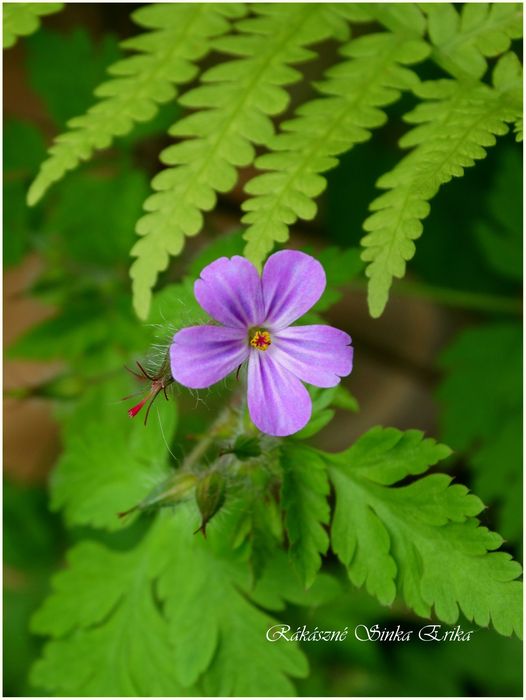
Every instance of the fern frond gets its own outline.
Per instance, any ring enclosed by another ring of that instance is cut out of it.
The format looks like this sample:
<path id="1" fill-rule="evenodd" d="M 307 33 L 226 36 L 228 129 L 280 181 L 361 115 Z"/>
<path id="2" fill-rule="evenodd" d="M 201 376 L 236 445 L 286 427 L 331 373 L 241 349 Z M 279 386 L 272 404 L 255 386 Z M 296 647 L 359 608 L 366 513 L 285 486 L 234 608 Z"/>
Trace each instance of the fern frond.
<path id="1" fill-rule="evenodd" d="M 515 138 L 517 142 L 522 142 L 523 140 L 523 116 L 521 115 L 516 118 L 514 126 Z"/>
<path id="2" fill-rule="evenodd" d="M 423 83 L 415 89 L 415 94 L 425 100 L 404 118 L 407 122 L 418 125 L 400 140 L 401 147 L 414 147 L 413 151 L 402 159 L 394 169 L 380 178 L 376 186 L 388 191 L 373 201 L 370 208 L 374 212 L 364 223 L 365 230 L 369 232 L 361 241 L 364 248 L 362 259 L 369 263 L 366 273 L 369 278 L 368 297 L 370 312 L 373 317 L 378 317 L 384 309 L 393 277 L 401 278 L 405 272 L 406 262 L 413 257 L 415 250 L 414 240 L 421 235 L 423 228 L 421 221 L 430 213 L 429 201 L 437 192 L 441 185 L 463 175 L 465 169 L 486 156 L 486 149 L 496 143 L 496 136 L 507 134 L 509 128 L 508 123 L 514 121 L 521 113 L 522 70 L 518 60 L 514 54 L 506 54 L 498 62 L 493 75 L 493 87 L 474 81 L 468 82 L 445 79 Z"/>
<path id="3" fill-rule="evenodd" d="M 409 38 L 404 34 L 386 32 L 361 37 L 347 44 L 341 51 L 347 60 L 329 69 L 324 80 L 315 86 L 324 96 L 302 105 L 297 111 L 295 118 L 282 124 L 281 131 L 268 145 L 272 153 L 263 155 L 256 160 L 256 167 L 270 172 L 257 176 L 247 183 L 246 191 L 253 196 L 242 205 L 247 212 L 242 221 L 250 225 L 244 235 L 247 242 L 244 254 L 259 266 L 275 243 L 287 241 L 289 228 L 298 218 L 310 220 L 315 216 L 317 208 L 314 199 L 325 189 L 326 181 L 320 174 L 334 167 L 338 156 L 371 136 L 371 130 L 385 124 L 386 116 L 382 108 L 396 101 L 402 90 L 413 89 L 418 82 L 417 74 L 402 65 L 415 63 L 426 57 L 429 47 L 422 41 Z"/>
<path id="4" fill-rule="evenodd" d="M 180 121 L 170 130 L 171 135 L 185 139 L 161 152 L 161 161 L 169 167 L 158 174 L 151 183 L 155 192 L 144 204 L 147 213 L 138 221 L 137 232 L 142 237 L 131 250 L 136 259 L 131 268 L 135 308 L 139 316 L 144 318 L 148 312 L 152 288 L 160 271 L 167 267 L 170 255 L 177 255 L 183 247 L 185 237 L 197 234 L 202 226 L 203 212 L 214 208 L 217 193 L 227 192 L 236 184 L 237 169 L 251 163 L 255 156 L 254 144 L 268 144 L 274 131 L 270 117 L 286 109 L 289 98 L 284 86 L 297 81 L 302 75 L 290 66 L 314 58 L 316 54 L 305 47 L 332 36 L 345 39 L 348 35 L 348 23 L 341 17 L 338 5 L 308 4 L 269 4 L 252 6 L 257 16 L 236 23 L 237 33 L 222 37 L 214 42 L 215 49 L 239 58 L 214 66 L 202 76 L 202 85 L 182 96 L 180 103 L 187 107 L 199 110 Z"/>
<path id="5" fill-rule="evenodd" d="M 246 10 L 242 4 L 177 4 L 169 3 L 143 7 L 134 12 L 133 17 L 136 23 L 150 31 L 122 42 L 122 47 L 139 52 L 112 65 L 108 72 L 115 77 L 99 86 L 94 93 L 100 100 L 84 115 L 74 118 L 68 122 L 68 131 L 58 136 L 28 193 L 28 204 L 34 205 L 52 184 L 83 161 L 90 158 L 95 150 L 108 148 L 115 137 L 127 134 L 137 122 L 149 121 L 156 115 L 159 105 L 175 98 L 177 85 L 189 82 L 197 73 L 196 61 L 200 59 L 209 51 L 212 38 L 228 31 L 230 18 L 242 16 Z"/>
<path id="6" fill-rule="evenodd" d="M 433 45 L 432 58 L 452 75 L 458 78 L 472 77 L 479 79 L 484 75 L 487 69 L 487 58 L 497 56 L 508 51 L 512 40 L 522 37 L 522 5 L 518 3 L 478 3 L 468 2 L 463 5 L 459 13 L 451 3 L 434 3 L 422 4 L 422 9 L 428 17 L 428 32 Z"/>
<path id="7" fill-rule="evenodd" d="M 26 3 L 7 3 L 3 4 L 3 49 L 13 47 L 20 36 L 27 36 L 37 31 L 40 25 L 40 17 L 58 12 L 63 8 L 63 3 Z"/>
<path id="8" fill-rule="evenodd" d="M 417 4 L 413 3 L 359 3 L 362 10 L 368 17 L 370 21 L 377 21 L 387 29 L 393 32 L 403 32 L 407 34 L 412 34 L 416 37 L 422 37 L 427 29 L 427 21 L 425 15 Z"/>

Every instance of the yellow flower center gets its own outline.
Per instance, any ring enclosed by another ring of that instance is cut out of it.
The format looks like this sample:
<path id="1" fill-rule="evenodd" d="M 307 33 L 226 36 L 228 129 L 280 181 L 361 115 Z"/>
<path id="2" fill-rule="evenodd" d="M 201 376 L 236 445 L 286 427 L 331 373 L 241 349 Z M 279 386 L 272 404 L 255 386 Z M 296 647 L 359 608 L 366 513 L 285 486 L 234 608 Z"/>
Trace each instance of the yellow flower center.
<path id="1" fill-rule="evenodd" d="M 269 332 L 264 330 L 256 330 L 250 334 L 250 345 L 256 349 L 262 351 L 266 351 L 272 342 Z"/>

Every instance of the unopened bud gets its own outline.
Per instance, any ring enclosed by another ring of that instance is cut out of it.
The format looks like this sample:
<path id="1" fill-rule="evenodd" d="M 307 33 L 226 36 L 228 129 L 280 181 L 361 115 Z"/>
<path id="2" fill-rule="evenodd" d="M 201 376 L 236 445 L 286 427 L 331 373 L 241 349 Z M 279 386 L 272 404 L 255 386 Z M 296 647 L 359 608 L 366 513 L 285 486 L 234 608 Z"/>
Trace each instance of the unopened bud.
<path id="1" fill-rule="evenodd" d="M 231 449 L 229 452 L 233 454 L 241 461 L 245 461 L 252 458 L 259 457 L 261 454 L 261 448 L 259 438 L 253 436 L 240 435 L 236 439 Z"/>
<path id="2" fill-rule="evenodd" d="M 196 476 L 187 472 L 178 472 L 167 480 L 153 489 L 148 496 L 139 503 L 130 509 L 118 514 L 120 518 L 137 511 L 143 512 L 147 510 L 176 505 L 188 499 L 197 482 Z"/>
<path id="3" fill-rule="evenodd" d="M 206 528 L 208 523 L 220 509 L 225 501 L 226 483 L 223 475 L 218 472 L 210 472 L 199 481 L 196 487 L 196 499 L 201 515 L 202 521 L 200 527 L 196 530 L 194 534 L 201 531 L 206 538 Z"/>

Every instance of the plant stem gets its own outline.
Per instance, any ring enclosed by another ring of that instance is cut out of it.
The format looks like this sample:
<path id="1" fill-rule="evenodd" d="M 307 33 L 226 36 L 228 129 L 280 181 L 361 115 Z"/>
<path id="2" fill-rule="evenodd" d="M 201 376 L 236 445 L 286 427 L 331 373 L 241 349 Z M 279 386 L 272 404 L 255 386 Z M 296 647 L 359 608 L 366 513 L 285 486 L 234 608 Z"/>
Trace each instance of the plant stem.
<path id="1" fill-rule="evenodd" d="M 430 285 L 414 282 L 400 281 L 393 286 L 393 295 L 404 296 L 432 301 L 444 306 L 488 313 L 497 313 L 517 315 L 522 315 L 522 301 L 514 298 L 482 293 L 436 287 Z M 356 288 L 364 289 L 366 283 L 357 281 L 351 284 Z"/>
<path id="2" fill-rule="evenodd" d="M 395 293 L 410 296 L 414 296 L 433 301 L 443 305 L 458 308 L 477 310 L 484 312 L 491 312 L 522 315 L 522 300 L 497 295 L 435 287 L 419 283 L 402 281 L 395 286 Z"/>
<path id="3" fill-rule="evenodd" d="M 214 441 L 218 433 L 231 417 L 232 408 L 229 404 L 221 412 L 207 431 L 184 460 L 180 470 L 188 471 L 192 469 L 196 464 L 202 458 Z"/>

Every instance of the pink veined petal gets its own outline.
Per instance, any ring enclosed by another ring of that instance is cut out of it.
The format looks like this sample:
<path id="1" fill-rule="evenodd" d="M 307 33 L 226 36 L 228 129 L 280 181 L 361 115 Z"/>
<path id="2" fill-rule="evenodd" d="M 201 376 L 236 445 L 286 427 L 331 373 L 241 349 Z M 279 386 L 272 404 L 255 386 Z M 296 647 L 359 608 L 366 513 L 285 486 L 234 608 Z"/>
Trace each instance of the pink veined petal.
<path id="1" fill-rule="evenodd" d="M 342 376 L 346 376 L 351 373 L 353 362 L 353 349 L 351 345 L 351 337 L 346 333 L 330 326 L 320 325 L 291 326 L 272 335 L 273 342 L 268 351 L 274 360 L 301 380 L 310 384 L 320 387 L 332 387 L 338 384 Z"/>
<path id="2" fill-rule="evenodd" d="M 187 387 L 197 389 L 209 387 L 221 380 L 234 370 L 247 359 L 249 352 L 246 333 L 244 329 L 204 325 L 186 328 L 175 334 L 170 349 L 170 358 L 172 375 L 175 380 Z"/>
<path id="3" fill-rule="evenodd" d="M 261 281 L 257 271 L 253 264 L 241 256 L 235 256 L 230 259 L 223 257 L 218 259 L 203 269 L 199 279 L 195 282 L 194 291 L 197 301 L 206 312 L 213 318 L 226 326 L 246 328 L 262 324 L 264 316 L 264 311 Z"/>
<path id="4" fill-rule="evenodd" d="M 248 380 L 248 406 L 251 419 L 260 431 L 273 436 L 286 436 L 299 431 L 305 426 L 311 417 L 312 403 L 308 392 L 301 382 L 295 376 L 280 365 L 266 352 L 255 350 L 251 354 L 249 359 Z"/>
<path id="5" fill-rule="evenodd" d="M 326 276 L 322 265 L 313 257 L 299 251 L 286 250 L 274 254 L 269 257 L 263 269 L 262 280 L 263 295 L 265 307 L 265 327 L 275 330 L 285 328 L 306 313 L 320 298 L 326 286 Z"/>

